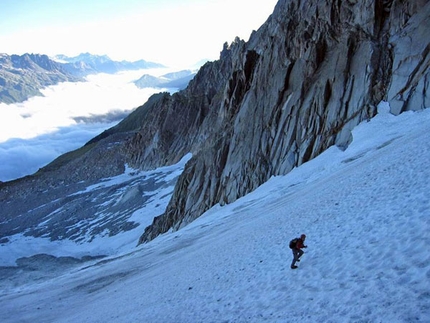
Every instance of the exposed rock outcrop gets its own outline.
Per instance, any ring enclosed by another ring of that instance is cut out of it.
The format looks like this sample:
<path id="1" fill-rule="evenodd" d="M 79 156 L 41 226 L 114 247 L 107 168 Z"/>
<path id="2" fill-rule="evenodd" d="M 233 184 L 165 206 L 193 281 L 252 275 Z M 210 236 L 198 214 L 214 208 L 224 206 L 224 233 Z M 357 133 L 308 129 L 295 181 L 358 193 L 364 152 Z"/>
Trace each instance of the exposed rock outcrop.
<path id="1" fill-rule="evenodd" d="M 236 40 L 232 48 L 224 51 L 229 53 L 228 58 L 222 56 L 216 64 L 229 67 L 231 71 L 227 78 L 221 73 L 215 96 L 208 96 L 210 80 L 197 77 L 184 93 L 166 97 L 156 110 L 166 116 L 162 124 L 144 126 L 128 146 L 134 165 L 155 167 L 164 161 L 173 162 L 190 150 L 194 155 L 177 183 L 174 194 L 164 214 L 156 218 L 141 237 L 140 242 L 145 242 L 171 229 L 176 230 L 193 220 L 217 203 L 229 203 L 250 192 L 274 175 L 286 174 L 293 168 L 315 157 L 330 146 L 346 147 L 351 141 L 351 130 L 360 122 L 377 114 L 376 106 L 381 99 L 389 100 L 394 114 L 413 109 L 421 109 L 429 106 L 429 59 L 430 5 L 429 1 L 351 1 L 317 1 L 279 0 L 274 12 L 260 29 L 252 34 L 247 43 Z"/>
<path id="2" fill-rule="evenodd" d="M 181 159 L 184 155 L 190 152 L 195 153 L 208 144 L 207 139 L 214 130 L 220 127 L 215 125 L 214 114 L 222 103 L 225 83 L 232 72 L 232 57 L 235 49 L 243 45 L 243 41 L 238 40 L 229 47 L 225 44 L 219 61 L 205 63 L 186 89 L 171 95 L 166 93 L 153 96 L 145 105 L 140 108 L 140 113 L 145 113 L 144 124 L 131 141 L 127 142 L 127 159 L 130 166 L 140 168 L 149 169 L 175 163 Z"/>
<path id="3" fill-rule="evenodd" d="M 390 83 L 387 93 L 386 99 L 390 102 L 391 108 L 391 112 L 395 114 L 410 110 L 417 110 L 430 107 L 429 77 L 430 71 L 430 39 L 429 35 L 430 27 L 430 1 L 422 0 L 417 1 L 393 1 L 388 32 L 389 39 L 388 45 L 391 55 L 392 63 Z"/>

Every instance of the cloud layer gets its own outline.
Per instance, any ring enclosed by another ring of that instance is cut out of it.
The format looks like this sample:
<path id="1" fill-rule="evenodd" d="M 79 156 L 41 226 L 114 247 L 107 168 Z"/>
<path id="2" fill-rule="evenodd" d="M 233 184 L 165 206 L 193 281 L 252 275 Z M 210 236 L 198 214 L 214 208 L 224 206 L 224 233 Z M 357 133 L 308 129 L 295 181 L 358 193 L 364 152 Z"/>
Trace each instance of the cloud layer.
<path id="1" fill-rule="evenodd" d="M 42 90 L 44 97 L 34 97 L 20 104 L 0 104 L 0 181 L 7 181 L 33 173 L 63 153 L 78 148 L 106 129 L 114 125 L 127 115 L 130 111 L 146 102 L 150 95 L 160 91 L 160 89 L 139 89 L 131 82 L 144 74 L 152 73 L 157 76 L 167 72 L 164 68 L 157 70 L 145 70 L 121 73 L 114 75 L 101 74 L 89 76 L 87 82 L 71 83 L 63 83 Z"/>

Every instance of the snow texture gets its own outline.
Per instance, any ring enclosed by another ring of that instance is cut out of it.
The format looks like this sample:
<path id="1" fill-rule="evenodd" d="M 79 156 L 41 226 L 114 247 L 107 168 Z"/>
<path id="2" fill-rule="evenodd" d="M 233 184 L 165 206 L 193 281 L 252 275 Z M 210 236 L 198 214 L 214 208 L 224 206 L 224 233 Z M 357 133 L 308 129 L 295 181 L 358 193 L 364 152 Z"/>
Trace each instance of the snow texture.
<path id="1" fill-rule="evenodd" d="M 69 265 L 55 275 L 21 282 L 2 282 L 0 301 L 0 322 L 264 322 L 430 322 L 430 170 L 428 166 L 430 154 L 430 110 L 404 113 L 396 117 L 389 114 L 387 104 L 380 104 L 378 115 L 369 122 L 361 123 L 353 132 L 354 141 L 344 152 L 334 147 L 285 176 L 274 177 L 250 194 L 227 206 L 215 206 L 191 224 L 177 232 L 169 232 L 146 244 L 114 256 Z M 302 233 L 307 233 L 305 253 L 296 270 L 289 269 L 292 257 L 288 242 Z M 48 259 L 39 260 L 52 265 Z"/>

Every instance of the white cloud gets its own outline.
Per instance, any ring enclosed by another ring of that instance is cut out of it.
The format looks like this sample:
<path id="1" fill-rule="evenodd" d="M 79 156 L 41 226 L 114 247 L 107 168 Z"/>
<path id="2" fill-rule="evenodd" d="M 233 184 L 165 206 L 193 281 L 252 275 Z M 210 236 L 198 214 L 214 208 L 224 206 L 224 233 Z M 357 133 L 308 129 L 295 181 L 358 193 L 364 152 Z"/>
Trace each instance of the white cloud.
<path id="1" fill-rule="evenodd" d="M 149 72 L 156 75 L 166 73 L 165 69 L 145 70 L 121 73 L 114 75 L 101 74 L 88 76 L 88 82 L 70 83 L 63 83 L 43 89 L 44 97 L 34 97 L 22 103 L 8 105 L 0 104 L 0 181 L 5 181 L 31 174 L 60 155 L 71 150 L 78 148 L 103 131 L 119 121 L 112 122 L 112 115 L 121 115 L 121 112 L 127 113 L 146 102 L 151 94 L 162 91 L 158 89 L 138 89 L 131 81 Z"/>
<path id="2" fill-rule="evenodd" d="M 33 97 L 23 103 L 6 105 L 0 104 L 0 143 L 12 138 L 22 138 L 26 139 L 57 130 L 61 127 L 76 125 L 75 117 L 89 117 L 95 115 L 102 115 L 116 110 L 128 111 L 144 103 L 151 94 L 161 90 L 147 89 L 138 89 L 131 81 L 147 73 L 160 73 L 167 71 L 162 69 L 158 70 L 144 70 L 122 73 L 114 75 L 102 74 L 87 76 L 88 82 L 81 82 L 73 83 L 67 82 L 46 88 L 42 90 L 44 97 Z"/>
<path id="3" fill-rule="evenodd" d="M 78 148 L 107 128 L 114 125 L 116 123 L 107 124 L 99 123 L 97 124 L 82 124 L 61 128 L 52 133 L 41 135 L 27 140 L 21 139 L 12 139 L 0 144 L 0 181 L 6 181 L 32 174 L 59 156 L 64 153 Z"/>

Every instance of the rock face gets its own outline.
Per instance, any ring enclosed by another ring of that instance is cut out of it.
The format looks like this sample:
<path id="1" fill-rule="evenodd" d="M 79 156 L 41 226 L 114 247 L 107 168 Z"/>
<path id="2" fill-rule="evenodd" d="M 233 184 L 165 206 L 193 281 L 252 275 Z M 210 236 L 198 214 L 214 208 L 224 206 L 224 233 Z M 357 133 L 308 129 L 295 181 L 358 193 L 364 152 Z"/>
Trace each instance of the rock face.
<path id="1" fill-rule="evenodd" d="M 387 99 L 390 103 L 392 112 L 396 114 L 409 110 L 416 110 L 430 107 L 429 77 L 430 55 L 429 30 L 430 30 L 429 12 L 430 2 L 423 0 L 419 1 L 409 1 L 402 4 L 393 3 L 391 16 L 394 22 L 390 24 L 388 45 L 390 50 L 392 63 L 391 72 L 390 85 L 387 92 Z"/>
<path id="2" fill-rule="evenodd" d="M 156 218 L 151 226 L 147 227 L 139 242 L 145 242 L 171 229 L 176 230 L 192 221 L 215 204 L 230 203 L 253 190 L 274 175 L 286 174 L 293 168 L 315 157 L 330 146 L 346 147 L 351 141 L 351 130 L 360 122 L 377 114 L 376 105 L 383 99 L 389 101 L 394 115 L 407 110 L 422 109 L 429 106 L 429 61 L 430 3 L 426 1 L 387 1 L 377 0 L 351 1 L 320 1 L 280 0 L 273 13 L 262 27 L 251 35 L 247 43 L 237 40 L 230 47 L 226 46 L 216 67 L 204 66 L 212 72 L 202 70 L 186 90 L 176 95 L 162 97 L 155 110 L 165 117 L 156 124 L 147 123 L 128 144 L 127 151 L 135 167 L 154 167 L 177 160 L 189 151 L 193 154 L 177 184 L 172 198 L 164 214 Z M 217 83 L 209 78 L 219 76 Z"/>
<path id="3" fill-rule="evenodd" d="M 226 45 L 221 54 L 222 60 L 206 63 L 191 81 L 186 89 L 171 95 L 167 93 L 156 95 L 148 100 L 139 113 L 144 113 L 144 124 L 132 139 L 127 144 L 126 150 L 128 163 L 133 167 L 148 169 L 175 163 L 181 159 L 184 155 L 190 152 L 196 153 L 210 142 L 207 139 L 213 131 L 217 130 L 219 126 L 215 126 L 214 113 L 222 103 L 225 83 L 232 71 L 232 60 L 233 50 Z M 213 121 L 208 124 L 209 120 Z M 236 47 L 236 43 L 232 47 Z"/>

